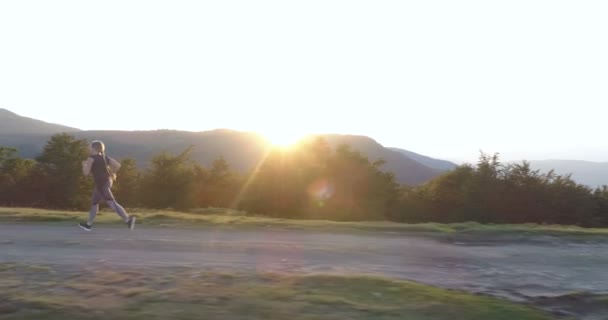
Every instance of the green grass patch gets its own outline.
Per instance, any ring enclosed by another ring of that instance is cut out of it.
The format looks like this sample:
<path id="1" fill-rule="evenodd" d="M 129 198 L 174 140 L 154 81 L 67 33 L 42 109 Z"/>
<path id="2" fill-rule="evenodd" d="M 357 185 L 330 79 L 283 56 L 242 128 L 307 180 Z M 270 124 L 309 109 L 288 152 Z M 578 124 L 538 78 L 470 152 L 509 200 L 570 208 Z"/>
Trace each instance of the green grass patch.
<path id="1" fill-rule="evenodd" d="M 242 212 L 225 209 L 215 209 L 197 210 L 193 212 L 162 211 L 137 209 L 131 212 L 139 217 L 139 222 L 144 225 L 167 226 L 185 226 L 189 227 L 206 226 L 233 228 L 261 228 L 266 227 L 323 231 L 359 231 L 405 233 L 437 233 L 446 235 L 469 234 L 487 235 L 492 234 L 499 235 L 520 234 L 537 235 L 604 236 L 608 235 L 608 228 L 583 228 L 575 226 L 524 224 L 482 224 L 474 222 L 447 224 L 434 223 L 406 224 L 387 222 L 341 222 L 321 220 L 300 220 L 282 219 L 248 215 Z M 72 222 L 81 221 L 86 218 L 86 212 L 63 211 L 25 208 L 0 208 L 0 221 L 29 222 Z M 113 212 L 102 211 L 96 220 L 97 224 L 118 224 L 122 223 Z"/>
<path id="2" fill-rule="evenodd" d="M 203 272 L 195 269 L 157 268 L 133 269 L 101 267 L 41 274 L 36 270 L 43 270 L 45 266 L 27 266 L 21 265 L 2 268 L 0 263 L 0 310 L 6 311 L 2 319 L 216 319 L 280 319 L 303 320 L 319 319 L 390 320 L 404 319 L 415 320 L 473 320 L 482 319 L 495 320 L 508 319 L 531 320 L 547 320 L 552 318 L 548 314 L 528 306 L 497 299 L 441 289 L 410 282 L 363 276 L 351 276 L 347 277 L 330 275 L 294 276 L 274 274 L 236 274 Z"/>

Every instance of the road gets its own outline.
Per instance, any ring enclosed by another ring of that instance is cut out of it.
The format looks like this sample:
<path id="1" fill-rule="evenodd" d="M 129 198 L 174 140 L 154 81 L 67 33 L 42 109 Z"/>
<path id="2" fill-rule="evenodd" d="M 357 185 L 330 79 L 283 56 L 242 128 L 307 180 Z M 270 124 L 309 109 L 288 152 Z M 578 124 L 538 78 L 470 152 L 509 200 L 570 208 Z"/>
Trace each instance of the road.
<path id="1" fill-rule="evenodd" d="M 199 228 L 195 229 L 140 226 L 132 232 L 116 226 L 101 226 L 88 233 L 75 226 L 36 223 L 18 224 L 0 224 L 0 262 L 44 264 L 71 266 L 99 264 L 115 266 L 180 267 L 199 268 L 211 271 L 266 272 L 281 272 L 301 274 L 322 273 L 353 274 L 370 274 L 410 280 L 441 287 L 502 297 L 517 301 L 530 301 L 543 296 L 557 297 L 574 292 L 583 292 L 591 294 L 608 294 L 608 241 L 580 242 L 545 236 L 514 241 L 482 241 L 478 239 L 447 241 L 443 238 L 387 233 L 324 233 L 307 230 Z"/>

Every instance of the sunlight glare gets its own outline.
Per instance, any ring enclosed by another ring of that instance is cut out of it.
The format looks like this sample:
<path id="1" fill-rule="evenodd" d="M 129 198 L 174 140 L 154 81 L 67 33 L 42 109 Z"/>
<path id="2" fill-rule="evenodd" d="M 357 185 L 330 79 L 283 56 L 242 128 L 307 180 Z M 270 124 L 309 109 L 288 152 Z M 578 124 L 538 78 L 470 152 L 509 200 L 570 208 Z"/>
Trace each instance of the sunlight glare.
<path id="1" fill-rule="evenodd" d="M 280 147 L 289 147 L 294 145 L 303 139 L 305 135 L 300 133 L 284 130 L 279 131 L 269 132 L 262 133 L 266 138 L 272 145 Z"/>

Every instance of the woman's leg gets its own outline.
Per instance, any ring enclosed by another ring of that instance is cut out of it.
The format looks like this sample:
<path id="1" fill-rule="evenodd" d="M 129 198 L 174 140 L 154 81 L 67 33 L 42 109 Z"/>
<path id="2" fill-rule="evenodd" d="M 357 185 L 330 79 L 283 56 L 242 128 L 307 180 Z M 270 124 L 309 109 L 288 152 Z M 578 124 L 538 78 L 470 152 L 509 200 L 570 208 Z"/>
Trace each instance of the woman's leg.
<path id="1" fill-rule="evenodd" d="M 111 188 L 113 183 L 110 179 L 104 187 L 102 191 L 103 195 L 103 199 L 104 198 L 108 206 L 114 210 L 123 220 L 127 224 L 129 220 L 129 216 L 126 211 L 122 206 L 117 203 L 111 191 Z"/>
<path id="2" fill-rule="evenodd" d="M 89 217 L 87 223 L 90 226 L 92 226 L 95 218 L 98 212 L 99 208 L 99 204 L 93 204 L 90 209 L 89 213 Z"/>
<path id="3" fill-rule="evenodd" d="M 103 201 L 103 196 L 99 191 L 97 187 L 97 186 L 94 187 L 92 198 L 92 205 L 89 212 L 89 217 L 87 223 L 88 226 L 92 226 L 99 209 L 99 202 Z"/>
<path id="4" fill-rule="evenodd" d="M 122 218 L 125 223 L 127 223 L 129 219 L 129 216 L 124 208 L 114 200 L 107 200 L 106 202 L 110 208 L 111 208 Z"/>

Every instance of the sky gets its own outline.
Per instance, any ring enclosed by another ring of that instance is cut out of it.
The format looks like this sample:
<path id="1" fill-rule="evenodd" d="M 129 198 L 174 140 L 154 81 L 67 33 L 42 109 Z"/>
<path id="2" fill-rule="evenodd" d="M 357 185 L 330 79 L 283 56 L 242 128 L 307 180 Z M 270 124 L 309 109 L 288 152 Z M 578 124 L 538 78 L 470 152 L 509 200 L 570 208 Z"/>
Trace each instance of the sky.
<path id="1" fill-rule="evenodd" d="M 608 1 L 515 0 L 445 1 L 357 1 L 312 0 L 302 1 L 153 1 L 32 1 L 4 0 L 0 2 L 0 107 L 27 116 L 84 129 L 112 129 L 129 130 L 172 129 L 200 131 L 222 128 L 260 132 L 281 143 L 309 133 L 333 133 L 367 135 L 386 146 L 403 148 L 427 155 L 458 161 L 473 161 L 481 150 L 501 153 L 504 160 L 573 159 L 608 161 L 608 18 Z"/>

